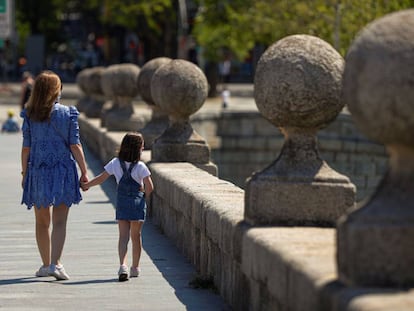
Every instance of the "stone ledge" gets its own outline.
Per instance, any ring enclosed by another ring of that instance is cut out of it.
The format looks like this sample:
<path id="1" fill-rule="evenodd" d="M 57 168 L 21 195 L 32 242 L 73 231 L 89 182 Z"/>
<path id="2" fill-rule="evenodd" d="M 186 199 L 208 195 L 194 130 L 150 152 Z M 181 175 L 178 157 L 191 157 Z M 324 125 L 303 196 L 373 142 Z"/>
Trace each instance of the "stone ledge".
<path id="1" fill-rule="evenodd" d="M 378 310 L 408 310 L 414 307 L 414 290 L 406 292 L 356 288 L 348 288 L 337 282 L 335 255 L 335 229 L 307 227 L 253 227 L 243 224 L 243 193 L 236 187 L 204 172 L 187 163 L 154 163 L 150 166 L 156 181 L 160 177 L 164 180 L 161 185 L 157 184 L 157 191 L 166 186 L 169 190 L 156 193 L 171 203 L 157 208 L 164 209 L 174 209 L 195 226 L 182 234 L 190 235 L 190 231 L 200 230 L 212 244 L 216 245 L 221 255 L 213 261 L 222 266 L 228 266 L 222 256 L 231 256 L 234 265 L 240 265 L 243 277 L 233 270 L 231 279 L 247 279 L 249 290 L 249 310 L 262 310 L 265 305 L 271 306 L 278 305 L 281 310 L 311 310 L 366 311 L 372 305 L 381 305 L 382 300 L 388 308 Z M 235 283 L 220 284 L 224 271 L 206 270 L 208 276 L 212 273 L 217 286 L 221 288 L 233 287 L 232 298 L 238 291 Z M 202 246 L 193 244 L 194 249 L 181 250 L 186 254 L 191 254 L 190 258 L 201 256 L 197 249 Z M 174 227 L 164 231 L 183 230 L 175 222 L 169 222 Z M 177 245 L 188 245 L 190 244 L 178 241 Z M 204 262 L 200 259 L 194 262 Z M 194 221 L 197 217 L 202 220 Z M 203 269 L 197 265 L 199 271 Z"/>

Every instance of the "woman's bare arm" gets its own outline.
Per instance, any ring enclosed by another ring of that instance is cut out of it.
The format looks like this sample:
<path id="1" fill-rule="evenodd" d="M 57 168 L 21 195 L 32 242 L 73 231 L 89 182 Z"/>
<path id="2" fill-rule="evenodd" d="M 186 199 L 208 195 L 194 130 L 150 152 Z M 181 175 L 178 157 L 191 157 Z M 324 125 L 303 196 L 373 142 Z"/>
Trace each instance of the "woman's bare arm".
<path id="1" fill-rule="evenodd" d="M 26 175 L 28 162 L 30 153 L 30 147 L 22 147 L 21 154 L 21 162 L 22 172 L 21 170 L 22 178 L 22 186 L 23 188 L 23 183 L 25 175 Z"/>
<path id="2" fill-rule="evenodd" d="M 81 144 L 72 144 L 74 145 L 70 145 L 71 152 L 79 166 L 81 172 L 81 176 L 80 179 L 82 182 L 86 182 L 89 180 L 87 174 L 87 167 L 84 154 L 83 149 Z"/>

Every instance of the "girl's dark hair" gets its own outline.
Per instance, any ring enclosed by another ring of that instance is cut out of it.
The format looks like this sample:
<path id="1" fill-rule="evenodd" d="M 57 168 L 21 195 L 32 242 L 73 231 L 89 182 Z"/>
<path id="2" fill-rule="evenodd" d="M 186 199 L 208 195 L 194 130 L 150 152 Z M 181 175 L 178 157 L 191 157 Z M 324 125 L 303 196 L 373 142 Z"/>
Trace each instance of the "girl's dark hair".
<path id="1" fill-rule="evenodd" d="M 44 71 L 38 75 L 35 80 L 32 92 L 27 105 L 27 114 L 29 118 L 35 121 L 45 121 L 49 119 L 53 107 L 61 91 L 62 87 L 61 81 L 58 75 L 51 71 Z"/>
<path id="2" fill-rule="evenodd" d="M 141 156 L 141 152 L 144 142 L 143 136 L 139 133 L 135 132 L 130 132 L 125 135 L 121 143 L 120 149 L 118 154 L 118 158 L 123 161 L 131 162 L 131 163 L 139 161 Z"/>

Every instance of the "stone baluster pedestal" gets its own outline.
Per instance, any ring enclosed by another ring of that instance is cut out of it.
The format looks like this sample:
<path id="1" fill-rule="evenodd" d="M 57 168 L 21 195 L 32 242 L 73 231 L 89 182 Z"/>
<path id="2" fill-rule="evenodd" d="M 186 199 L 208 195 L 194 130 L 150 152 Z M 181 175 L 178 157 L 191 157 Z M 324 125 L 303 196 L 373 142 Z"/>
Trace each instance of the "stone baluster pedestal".
<path id="1" fill-rule="evenodd" d="M 88 104 L 89 106 L 90 98 L 88 94 L 88 86 L 87 82 L 90 69 L 88 68 L 82 70 L 77 74 L 76 79 L 76 83 L 79 88 L 81 91 L 82 95 L 78 100 L 76 106 L 79 112 L 84 112 L 85 109 Z"/>
<path id="2" fill-rule="evenodd" d="M 100 67 L 94 67 L 89 69 L 89 72 L 86 79 L 86 83 L 88 84 L 89 97 L 90 99 L 88 105 L 85 105 L 84 112 L 87 117 L 94 118 L 99 118 L 101 115 L 104 103 L 105 103 L 105 97 L 101 85 L 101 77 L 103 72 L 106 68 L 98 66 Z"/>
<path id="3" fill-rule="evenodd" d="M 103 111 L 101 117 L 101 125 L 112 131 L 135 131 L 139 128 L 143 127 L 145 123 L 145 119 L 134 114 L 133 100 L 138 94 L 137 80 L 141 68 L 134 64 L 116 64 L 108 67 L 102 72 L 101 81 L 101 86 L 106 98 L 112 102 L 112 106 L 108 109 Z"/>
<path id="4" fill-rule="evenodd" d="M 201 108 L 207 98 L 208 86 L 207 80 L 203 72 L 197 66 L 190 62 L 183 60 L 173 60 L 157 69 L 153 76 L 151 83 L 151 92 L 154 103 L 169 115 L 169 126 L 154 142 L 152 148 L 152 160 L 156 162 L 189 162 L 209 172 L 214 175 L 217 175 L 217 166 L 210 162 L 210 149 L 205 139 L 198 134 L 192 127 L 188 118 Z"/>
<path id="5" fill-rule="evenodd" d="M 84 69 L 78 73 L 76 80 L 78 86 L 84 95 L 80 98 L 78 102 L 77 107 L 79 111 L 84 112 L 87 117 L 96 118 L 100 117 L 105 101 L 105 97 L 101 87 L 101 75 L 104 70 L 104 67 L 93 67 Z"/>
<path id="6" fill-rule="evenodd" d="M 307 35 L 294 35 L 281 39 L 274 44 L 262 55 L 257 67 L 254 86 L 254 96 L 259 110 L 264 117 L 281 130 L 285 137 L 285 143 L 278 158 L 269 166 L 263 170 L 252 175 L 247 181 L 245 192 L 245 220 L 252 225 L 268 224 L 333 226 L 339 217 L 355 205 L 355 187 L 347 177 L 333 170 L 319 155 L 316 136 L 317 131 L 332 122 L 343 108 L 341 97 L 342 74 L 344 63 L 343 59 L 330 45 L 319 38 Z"/>

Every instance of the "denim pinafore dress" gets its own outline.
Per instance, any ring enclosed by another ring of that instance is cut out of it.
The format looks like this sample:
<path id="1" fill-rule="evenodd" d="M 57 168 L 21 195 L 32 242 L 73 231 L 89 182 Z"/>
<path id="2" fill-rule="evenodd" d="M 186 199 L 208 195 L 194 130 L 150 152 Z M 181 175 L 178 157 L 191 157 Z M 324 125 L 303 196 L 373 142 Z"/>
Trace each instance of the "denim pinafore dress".
<path id="1" fill-rule="evenodd" d="M 140 221 L 145 221 L 146 213 L 146 203 L 145 199 L 144 192 L 140 191 L 141 185 L 136 181 L 132 178 L 131 173 L 136 163 L 131 163 L 129 169 L 127 169 L 124 161 L 120 160 L 120 164 L 123 171 L 123 175 L 118 183 L 117 192 L 116 217 L 117 220 Z"/>

